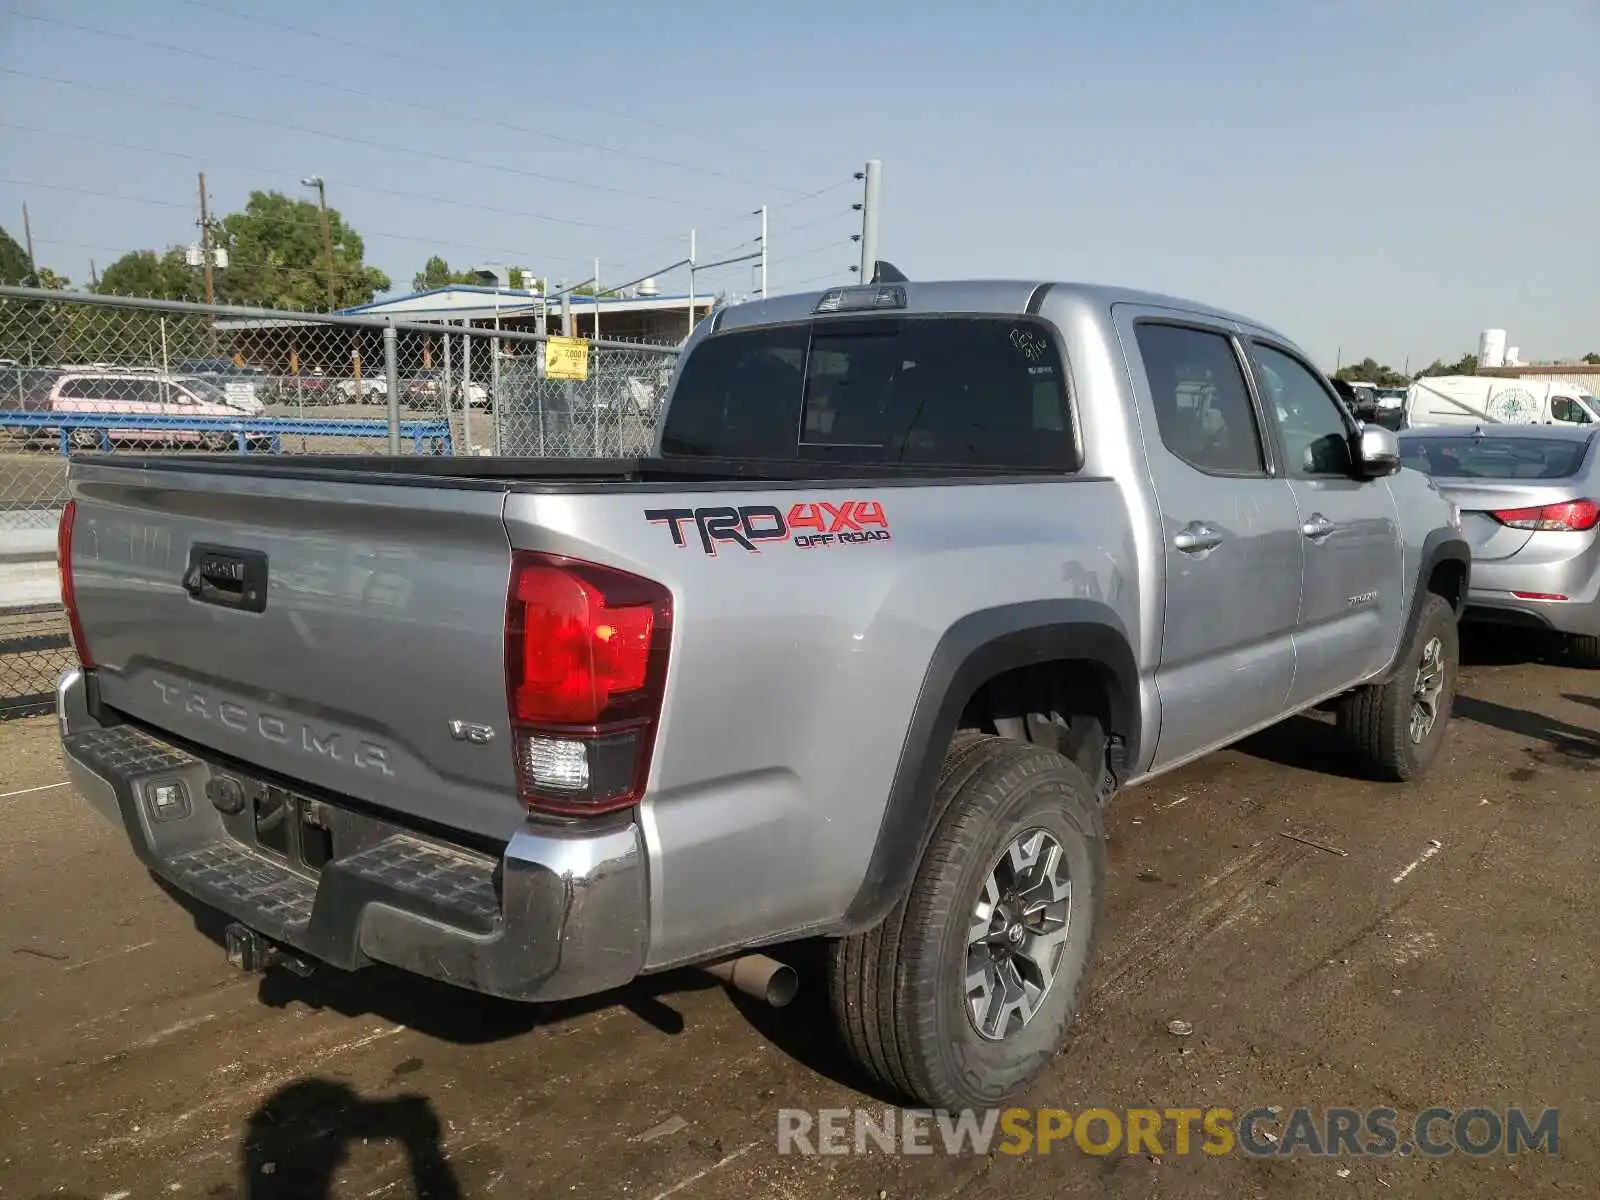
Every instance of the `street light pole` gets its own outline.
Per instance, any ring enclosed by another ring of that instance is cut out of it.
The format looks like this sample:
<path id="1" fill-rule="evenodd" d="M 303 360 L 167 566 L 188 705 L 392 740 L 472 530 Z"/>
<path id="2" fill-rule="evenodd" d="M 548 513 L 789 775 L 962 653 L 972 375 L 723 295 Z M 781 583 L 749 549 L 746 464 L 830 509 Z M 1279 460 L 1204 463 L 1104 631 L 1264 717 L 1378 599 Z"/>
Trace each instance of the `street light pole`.
<path id="1" fill-rule="evenodd" d="M 302 180 L 303 186 L 316 188 L 318 194 L 324 252 L 326 261 L 326 277 L 328 310 L 331 314 L 336 310 L 334 277 L 334 261 L 331 237 L 331 229 L 326 202 L 325 183 L 321 176 L 312 176 Z"/>

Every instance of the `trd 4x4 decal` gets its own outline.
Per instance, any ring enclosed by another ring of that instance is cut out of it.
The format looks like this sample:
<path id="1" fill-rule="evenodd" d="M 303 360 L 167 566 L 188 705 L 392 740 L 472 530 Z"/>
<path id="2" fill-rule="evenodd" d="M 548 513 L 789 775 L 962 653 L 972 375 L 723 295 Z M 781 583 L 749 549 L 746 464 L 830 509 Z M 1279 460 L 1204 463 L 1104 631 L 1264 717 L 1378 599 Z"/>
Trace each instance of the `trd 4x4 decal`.
<path id="1" fill-rule="evenodd" d="M 645 518 L 653 523 L 668 525 L 675 546 L 687 546 L 686 527 L 693 528 L 706 555 L 716 555 L 719 543 L 729 543 L 758 554 L 761 542 L 789 540 L 801 548 L 859 544 L 890 540 L 889 525 L 880 502 L 873 500 L 845 500 L 839 503 L 824 501 L 795 503 L 786 512 L 772 505 L 723 506 L 645 510 Z"/>

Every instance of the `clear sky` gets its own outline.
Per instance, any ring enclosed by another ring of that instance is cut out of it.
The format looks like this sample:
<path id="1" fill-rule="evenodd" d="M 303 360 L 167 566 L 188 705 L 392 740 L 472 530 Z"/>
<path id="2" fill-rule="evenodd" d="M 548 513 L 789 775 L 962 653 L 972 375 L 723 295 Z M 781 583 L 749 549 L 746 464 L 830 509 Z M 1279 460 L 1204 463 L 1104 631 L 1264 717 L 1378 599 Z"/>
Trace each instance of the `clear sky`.
<path id="1" fill-rule="evenodd" d="M 882 254 L 914 277 L 1052 277 L 1148 287 L 1232 307 L 1285 329 L 1328 366 L 1370 354 L 1398 367 L 1475 350 L 1480 329 L 1503 326 L 1526 357 L 1553 358 L 1600 350 L 1600 0 L 1513 5 L 1501 0 L 1172 0 L 983 4 L 893 0 L 793 4 L 364 0 L 9 0 L 0 18 L 0 223 L 20 238 L 21 204 L 29 204 L 39 261 L 81 282 L 124 250 L 186 243 L 194 237 L 195 171 L 205 169 L 216 211 L 240 208 L 252 188 L 306 194 L 299 177 L 321 173 L 332 204 L 366 237 L 367 256 L 404 290 L 430 252 L 458 267 L 505 260 L 578 281 L 596 255 L 609 284 L 684 258 L 693 226 L 702 263 L 748 247 L 758 228 L 750 210 L 769 204 L 772 291 L 847 281 L 862 161 L 884 159 Z M 748 265 L 707 275 L 701 287 L 750 288 Z"/>

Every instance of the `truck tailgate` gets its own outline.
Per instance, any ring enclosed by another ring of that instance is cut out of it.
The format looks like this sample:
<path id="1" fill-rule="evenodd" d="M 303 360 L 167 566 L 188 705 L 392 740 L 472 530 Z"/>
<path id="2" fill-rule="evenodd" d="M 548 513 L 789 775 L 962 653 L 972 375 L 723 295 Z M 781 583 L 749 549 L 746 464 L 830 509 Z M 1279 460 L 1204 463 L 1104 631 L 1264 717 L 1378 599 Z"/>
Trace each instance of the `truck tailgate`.
<path id="1" fill-rule="evenodd" d="M 502 515 L 504 492 L 494 487 L 414 486 L 79 464 L 74 469 L 73 575 L 78 611 L 103 703 L 137 720 L 283 777 L 404 814 L 493 838 L 510 837 L 521 814 L 507 727 L 504 628 L 510 556 Z"/>

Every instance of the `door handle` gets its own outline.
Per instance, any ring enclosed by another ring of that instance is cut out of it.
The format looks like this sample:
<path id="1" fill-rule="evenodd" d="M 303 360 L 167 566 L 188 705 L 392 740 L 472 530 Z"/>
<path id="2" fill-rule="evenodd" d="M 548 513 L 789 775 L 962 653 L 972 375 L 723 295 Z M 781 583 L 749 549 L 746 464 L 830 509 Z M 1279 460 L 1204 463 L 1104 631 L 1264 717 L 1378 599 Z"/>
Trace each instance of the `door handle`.
<path id="1" fill-rule="evenodd" d="M 1173 544 L 1178 550 L 1185 553 L 1201 553 L 1214 549 L 1222 544 L 1224 535 L 1201 522 L 1193 522 L 1173 537 Z"/>
<path id="2" fill-rule="evenodd" d="M 1314 541 L 1319 541 L 1329 536 L 1334 531 L 1335 525 L 1319 513 L 1315 514 L 1301 526 L 1303 535 Z"/>

